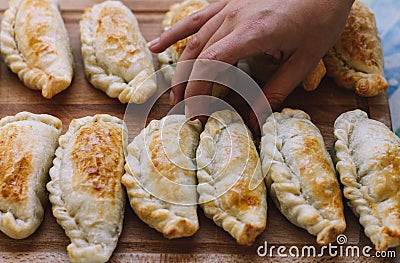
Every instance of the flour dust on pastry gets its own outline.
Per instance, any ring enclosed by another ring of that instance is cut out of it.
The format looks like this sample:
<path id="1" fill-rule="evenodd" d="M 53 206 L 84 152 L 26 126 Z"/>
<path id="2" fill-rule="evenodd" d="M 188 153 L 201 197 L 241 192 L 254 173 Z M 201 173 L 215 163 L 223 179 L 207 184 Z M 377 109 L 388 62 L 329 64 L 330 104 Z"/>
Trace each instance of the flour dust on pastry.
<path id="1" fill-rule="evenodd" d="M 344 195 L 353 212 L 357 215 L 366 235 L 372 242 L 377 250 L 385 250 L 391 247 L 396 247 L 400 245 L 400 139 L 387 127 L 383 123 L 368 118 L 367 114 L 360 110 L 355 110 L 344 113 L 337 118 L 334 125 L 336 160 L 336 166 L 341 181 L 344 186 Z"/>
<path id="2" fill-rule="evenodd" d="M 111 98 L 117 98 L 123 103 L 127 103 L 131 102 L 140 104 L 145 102 L 156 92 L 157 86 L 156 80 L 154 74 L 154 68 L 151 54 L 142 35 L 135 15 L 121 1 L 105 1 L 90 8 L 86 9 L 80 22 L 81 48 L 84 65 L 85 74 L 90 82 L 94 87 L 103 91 Z"/>
<path id="3" fill-rule="evenodd" d="M 68 131 L 60 137 L 59 144 L 50 174 L 51 180 L 47 185 L 53 214 L 72 242 L 67 247 L 68 254 L 71 262 L 107 262 L 115 249 L 122 230 L 124 214 L 125 198 L 125 193 L 121 183 L 121 178 L 124 173 L 124 148 L 126 144 L 127 132 L 122 120 L 116 117 L 103 114 L 75 119 L 70 123 Z"/>
<path id="4" fill-rule="evenodd" d="M 169 29 L 179 21 L 184 18 L 208 6 L 209 4 L 207 0 L 186 0 L 179 3 L 176 3 L 171 6 L 169 10 L 166 14 L 162 23 L 163 30 L 166 31 Z M 175 72 L 176 64 L 187 45 L 189 40 L 193 37 L 193 35 L 181 40 L 180 40 L 169 47 L 163 52 L 158 55 L 158 59 L 165 79 L 170 83 Z M 221 84 L 215 83 L 212 90 L 212 96 L 222 98 L 226 96 L 229 92 L 229 88 Z M 225 82 L 222 75 L 220 81 Z M 227 81 L 233 81 L 232 79 Z"/>
<path id="5" fill-rule="evenodd" d="M 327 75 L 333 78 L 336 84 L 341 87 L 346 89 L 353 90 L 359 95 L 367 97 L 374 96 L 386 91 L 388 84 L 384 76 L 384 60 L 382 46 L 375 20 L 374 15 L 371 9 L 360 1 L 356 0 L 353 5 L 348 18 L 347 23 L 338 41 L 328 52 L 324 58 L 324 61 L 327 68 Z"/>
<path id="6" fill-rule="evenodd" d="M 47 202 L 47 195 L 45 189 L 45 185 L 48 178 L 48 172 L 51 166 L 55 151 L 58 144 L 58 138 L 61 133 L 62 123 L 58 118 L 49 115 L 41 114 L 34 114 L 27 112 L 21 112 L 14 116 L 6 117 L 0 120 L 0 230 L 11 238 L 20 239 L 30 236 L 39 226 L 43 220 L 44 208 Z"/>
<path id="7" fill-rule="evenodd" d="M 317 244 L 326 245 L 335 241 L 338 235 L 344 232 L 346 225 L 343 209 L 342 197 L 339 185 L 331 158 L 325 147 L 323 138 L 318 128 L 310 121 L 310 117 L 304 111 L 285 108 L 281 113 L 277 112 L 270 116 L 263 125 L 261 145 L 261 158 L 263 171 L 269 192 L 274 202 L 283 215 L 296 226 L 306 229 L 311 234 L 317 236 Z"/>
<path id="8" fill-rule="evenodd" d="M 185 115 L 169 115 L 160 120 L 153 120 L 129 145 L 126 160 L 126 174 L 122 177 L 122 182 L 126 188 L 131 206 L 140 219 L 151 227 L 162 233 L 168 239 L 193 236 L 199 228 L 197 213 L 196 171 L 195 154 L 199 139 L 199 135 L 202 127 L 200 121 L 186 121 Z"/>
<path id="9" fill-rule="evenodd" d="M 2 20 L 0 37 L 1 47 L 1 52 L 5 62 L 12 71 L 17 74 L 19 78 L 28 88 L 36 90 L 41 90 L 43 97 L 49 99 L 64 90 L 71 84 L 73 73 L 73 62 L 69 38 L 59 9 L 57 0 L 11 0 Z"/>
<path id="10" fill-rule="evenodd" d="M 263 232 L 266 226 L 267 216 L 266 188 L 262 176 L 260 160 L 250 132 L 239 115 L 231 110 L 222 110 L 214 113 L 210 116 L 200 137 L 200 143 L 196 153 L 198 169 L 197 173 L 198 183 L 199 202 L 207 217 L 213 219 L 215 223 L 229 233 L 241 245 L 251 245 L 259 234 Z M 255 179 L 260 183 L 254 186 L 250 183 Z"/>

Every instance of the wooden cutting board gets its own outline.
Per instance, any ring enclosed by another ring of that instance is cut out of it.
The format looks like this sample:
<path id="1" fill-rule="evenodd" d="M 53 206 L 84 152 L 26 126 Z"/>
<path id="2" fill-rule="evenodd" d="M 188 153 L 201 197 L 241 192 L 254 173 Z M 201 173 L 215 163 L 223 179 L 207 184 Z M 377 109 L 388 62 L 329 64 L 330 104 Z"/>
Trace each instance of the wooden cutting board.
<path id="1" fill-rule="evenodd" d="M 167 240 L 160 234 L 140 221 L 127 203 L 123 232 L 110 262 L 197 261 L 221 262 L 232 261 L 301 261 L 295 258 L 262 258 L 257 256 L 257 248 L 266 241 L 271 245 L 298 246 L 315 245 L 315 237 L 289 223 L 277 210 L 269 200 L 268 223 L 266 231 L 258 238 L 252 247 L 239 246 L 229 235 L 204 216 L 203 212 L 199 209 L 200 229 L 194 237 L 175 240 Z M 74 55 L 75 73 L 73 83 L 68 89 L 50 100 L 42 98 L 40 92 L 30 90 L 23 86 L 15 75 L 6 66 L 2 60 L 0 64 L 0 117 L 16 114 L 21 111 L 52 114 L 63 120 L 63 133 L 67 130 L 69 124 L 72 119 L 100 113 L 107 113 L 122 118 L 126 107 L 117 100 L 109 98 L 103 93 L 95 89 L 86 81 L 83 71 L 79 35 L 79 22 L 83 9 L 101 1 L 97 0 L 61 0 L 62 14 L 69 33 Z M 285 106 L 302 109 L 309 113 L 313 121 L 320 129 L 325 139 L 328 150 L 332 153 L 333 139 L 333 123 L 337 116 L 345 111 L 360 108 L 369 113 L 370 116 L 390 126 L 390 117 L 386 94 L 370 99 L 357 97 L 353 92 L 341 90 L 335 86 L 331 79 L 325 78 L 316 91 L 308 93 L 299 88 L 285 101 Z M 0 232 L 0 262 L 68 262 L 66 247 L 70 242 L 51 213 L 50 205 L 48 205 L 42 225 L 33 235 L 23 240 L 12 240 Z M 125 4 L 135 12 L 143 34 L 148 41 L 156 37 L 161 33 L 161 21 L 169 6 L 176 1 L 168 0 L 124 0 Z M 346 206 L 347 229 L 345 233 L 348 239 L 347 245 L 372 245 L 365 236 L 357 220 Z M 149 120 L 162 118 L 169 111 L 168 95 L 166 94 L 160 98 L 150 114 Z M 356 262 L 364 261 L 387 262 L 384 260 L 363 258 L 326 257 L 322 258 L 308 258 L 307 261 Z M 7 0 L 0 0 L 0 18 L 7 7 Z"/>

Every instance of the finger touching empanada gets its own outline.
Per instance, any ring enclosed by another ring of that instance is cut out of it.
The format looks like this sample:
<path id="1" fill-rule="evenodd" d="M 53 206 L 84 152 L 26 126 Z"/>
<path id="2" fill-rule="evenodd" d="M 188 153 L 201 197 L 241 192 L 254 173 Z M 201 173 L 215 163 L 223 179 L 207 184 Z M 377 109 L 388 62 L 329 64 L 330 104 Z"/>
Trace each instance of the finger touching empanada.
<path id="1" fill-rule="evenodd" d="M 169 10 L 166 14 L 162 23 L 163 30 L 166 31 L 176 24 L 177 22 L 186 17 L 208 6 L 209 4 L 207 0 L 185 0 L 185 1 L 178 3 L 172 5 Z M 175 43 L 159 54 L 158 57 L 164 77 L 170 83 L 175 73 L 175 66 L 187 45 L 189 41 L 193 36 L 193 35 L 180 40 Z M 212 91 L 212 96 L 222 98 L 226 96 L 229 92 L 229 88 L 224 85 L 218 83 L 214 83 Z M 219 80 L 225 83 L 235 81 L 233 80 L 224 78 L 224 76 Z"/>

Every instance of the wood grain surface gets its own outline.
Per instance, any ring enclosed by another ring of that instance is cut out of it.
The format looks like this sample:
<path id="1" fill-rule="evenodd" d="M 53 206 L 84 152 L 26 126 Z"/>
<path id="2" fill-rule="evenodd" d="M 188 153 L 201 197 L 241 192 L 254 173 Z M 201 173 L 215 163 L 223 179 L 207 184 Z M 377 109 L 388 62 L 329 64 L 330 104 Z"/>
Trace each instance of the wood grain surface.
<path id="1" fill-rule="evenodd" d="M 253 261 L 288 262 L 320 261 L 329 262 L 388 262 L 389 260 L 374 258 L 360 258 L 332 257 L 326 256 L 322 258 L 262 258 L 257 256 L 256 249 L 266 241 L 271 245 L 297 246 L 316 245 L 315 237 L 289 223 L 278 211 L 273 204 L 269 201 L 267 230 L 258 237 L 254 245 L 250 247 L 239 246 L 229 235 L 204 216 L 203 212 L 199 209 L 200 229 L 194 237 L 175 240 L 167 240 L 160 234 L 140 221 L 127 203 L 123 232 L 110 262 L 172 262 L 178 261 L 191 262 L 226 262 L 230 261 L 241 262 Z M 123 118 L 126 105 L 121 104 L 118 100 L 109 98 L 102 92 L 94 88 L 86 81 L 83 71 L 79 35 L 79 22 L 83 9 L 102 1 L 94 0 L 60 0 L 62 14 L 68 30 L 74 55 L 74 77 L 72 85 L 66 90 L 50 100 L 42 98 L 40 92 L 27 89 L 1 60 L 0 65 L 0 117 L 16 114 L 21 111 L 52 114 L 63 121 L 63 133 L 67 130 L 69 124 L 72 119 L 100 113 L 106 113 Z M 320 129 L 324 137 L 328 150 L 332 153 L 333 139 L 333 123 L 337 116 L 345 111 L 360 108 L 369 113 L 372 118 L 379 120 L 390 126 L 390 115 L 386 95 L 368 99 L 358 97 L 352 92 L 337 88 L 330 79 L 325 78 L 316 91 L 308 93 L 299 88 L 295 90 L 285 102 L 285 106 L 302 109 L 309 113 L 313 121 Z M 33 235 L 23 240 L 12 240 L 0 232 L 0 262 L 68 262 L 66 251 L 69 240 L 51 213 L 50 205 L 48 203 L 43 223 Z M 166 11 L 171 4 L 178 1 L 166 0 L 153 1 L 149 0 L 125 0 L 125 4 L 134 11 L 139 21 L 142 32 L 147 41 L 161 34 L 161 21 Z M 355 245 L 359 246 L 372 245 L 364 235 L 358 221 L 346 206 L 347 229 L 345 233 L 348 239 L 347 245 Z M 164 94 L 157 102 L 150 114 L 149 120 L 163 117 L 169 110 L 168 95 Z M 0 0 L 0 18 L 8 5 L 6 0 Z M 155 58 L 154 62 L 157 69 L 158 65 Z M 241 104 L 236 101 L 236 106 Z"/>

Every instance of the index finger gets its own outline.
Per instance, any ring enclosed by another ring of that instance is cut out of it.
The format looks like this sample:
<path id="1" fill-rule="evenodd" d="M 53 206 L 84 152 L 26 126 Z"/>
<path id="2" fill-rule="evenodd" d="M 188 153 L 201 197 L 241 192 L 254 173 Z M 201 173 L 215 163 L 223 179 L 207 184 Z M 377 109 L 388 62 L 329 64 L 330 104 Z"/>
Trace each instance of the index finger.
<path id="1" fill-rule="evenodd" d="M 178 41 L 187 37 L 195 33 L 211 18 L 219 12 L 226 6 L 227 0 L 222 0 L 214 3 L 212 3 L 203 9 L 202 9 L 186 17 L 179 21 L 168 30 L 162 33 L 159 38 L 150 41 L 149 49 L 153 52 L 158 53 L 163 51 L 170 46 Z"/>

